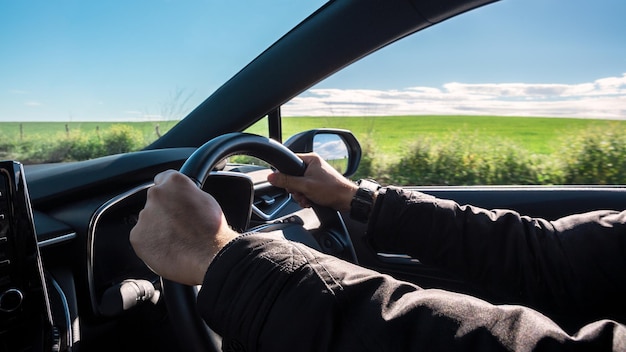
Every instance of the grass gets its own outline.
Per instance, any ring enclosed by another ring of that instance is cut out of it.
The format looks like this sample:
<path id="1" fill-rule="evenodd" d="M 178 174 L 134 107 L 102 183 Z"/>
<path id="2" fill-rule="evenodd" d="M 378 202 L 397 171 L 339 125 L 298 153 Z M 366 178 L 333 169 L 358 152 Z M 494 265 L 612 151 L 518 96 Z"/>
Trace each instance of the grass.
<path id="1" fill-rule="evenodd" d="M 385 117 L 287 117 L 283 119 L 283 138 L 304 130 L 323 127 L 350 129 L 362 143 L 363 157 L 357 173 L 359 177 L 376 177 L 393 184 L 454 185 L 489 184 L 626 184 L 626 121 L 585 119 L 479 116 L 389 116 Z M 124 123 L 81 122 L 71 123 L 0 123 L 0 158 L 17 160 L 30 163 L 82 160 L 104 155 L 141 149 L 173 126 L 175 122 Z M 262 120 L 246 131 L 263 135 L 267 134 L 267 120 Z"/>
<path id="2" fill-rule="evenodd" d="M 160 134 L 164 133 L 175 125 L 178 121 L 159 121 L 157 122 L 21 122 L 0 122 L 0 138 L 5 141 L 9 140 L 16 141 L 33 138 L 45 138 L 43 139 L 55 138 L 59 135 L 70 133 L 69 135 L 97 133 L 111 128 L 111 126 L 123 124 L 131 126 L 135 129 L 140 130 L 146 140 L 152 141 L 158 138 L 155 127 L 159 126 Z"/>
<path id="3" fill-rule="evenodd" d="M 366 117 L 283 117 L 283 139 L 303 130 L 326 127 L 331 128 L 341 128 L 351 130 L 362 143 L 369 143 L 375 146 L 377 152 L 394 160 L 406 154 L 409 145 L 425 139 L 436 141 L 445 141 L 451 137 L 460 138 L 466 136 L 490 143 L 498 143 L 503 140 L 523 148 L 531 153 L 541 155 L 554 155 L 560 153 L 564 142 L 590 128 L 609 128 L 626 131 L 626 121 L 591 119 L 481 116 L 388 116 Z M 107 129 L 120 122 L 0 122 L 0 138 L 4 142 L 11 141 L 17 143 L 22 139 L 36 138 L 55 139 L 60 134 L 66 134 L 66 125 L 70 134 L 93 133 Z M 176 121 L 161 121 L 159 122 L 133 122 L 123 123 L 140 130 L 147 144 L 157 139 L 156 126 L 162 134 L 175 125 Z M 249 128 L 249 132 L 266 135 L 267 125 L 265 119 Z"/>
<path id="4" fill-rule="evenodd" d="M 379 152 L 386 155 L 400 155 L 406 152 L 407 141 L 417 141 L 424 138 L 429 138 L 442 141 L 447 139 L 451 135 L 469 135 L 476 136 L 485 141 L 505 139 L 514 144 L 520 145 L 532 153 L 547 155 L 558 152 L 562 145 L 564 138 L 577 135 L 591 127 L 599 127 L 614 126 L 618 129 L 626 130 L 626 121 L 601 120 L 593 119 L 511 117 L 486 116 L 386 116 L 382 117 L 349 117 L 340 119 L 323 117 L 298 117 L 284 118 L 283 127 L 284 135 L 290 135 L 306 129 L 324 127 L 350 129 L 360 141 L 371 139 Z"/>

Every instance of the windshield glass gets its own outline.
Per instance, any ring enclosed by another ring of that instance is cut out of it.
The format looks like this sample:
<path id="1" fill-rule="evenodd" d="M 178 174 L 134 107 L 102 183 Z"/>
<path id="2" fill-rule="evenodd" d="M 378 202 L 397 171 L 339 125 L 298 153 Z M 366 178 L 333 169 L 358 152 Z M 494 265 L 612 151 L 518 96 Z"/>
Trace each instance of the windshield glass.
<path id="1" fill-rule="evenodd" d="M 0 12 L 0 41 L 3 53 L 0 57 L 0 158 L 21 160 L 26 163 L 69 161 L 140 149 L 163 134 L 250 61 L 293 27 L 322 5 L 324 1 L 251 0 L 243 2 L 194 0 L 186 1 L 153 0 L 121 1 L 28 0 L 24 1 L 3 1 Z"/>

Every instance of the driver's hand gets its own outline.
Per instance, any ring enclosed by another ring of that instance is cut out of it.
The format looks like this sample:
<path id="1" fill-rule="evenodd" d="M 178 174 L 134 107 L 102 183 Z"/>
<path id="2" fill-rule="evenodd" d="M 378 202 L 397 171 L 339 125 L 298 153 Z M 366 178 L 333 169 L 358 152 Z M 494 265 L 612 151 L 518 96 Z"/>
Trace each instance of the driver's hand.
<path id="1" fill-rule="evenodd" d="M 279 187 L 284 188 L 293 195 L 294 199 L 303 207 L 309 207 L 314 203 L 323 206 L 327 206 L 340 211 L 346 211 L 350 209 L 350 203 L 358 188 L 357 185 L 346 178 L 318 155 L 314 153 L 298 155 L 304 162 L 307 166 L 305 173 L 302 177 L 291 176 L 278 172 L 268 175 L 268 181 L 273 185 Z"/>
<path id="2" fill-rule="evenodd" d="M 159 174 L 154 179 L 155 185 L 148 190 L 145 208 L 140 212 L 138 222 L 130 233 L 130 241 L 136 253 L 154 272 L 167 279 L 188 285 L 201 284 L 208 266 L 219 250 L 239 234 L 229 227 L 220 206 L 212 196 L 202 191 L 186 176 L 176 171 L 170 170 Z"/>

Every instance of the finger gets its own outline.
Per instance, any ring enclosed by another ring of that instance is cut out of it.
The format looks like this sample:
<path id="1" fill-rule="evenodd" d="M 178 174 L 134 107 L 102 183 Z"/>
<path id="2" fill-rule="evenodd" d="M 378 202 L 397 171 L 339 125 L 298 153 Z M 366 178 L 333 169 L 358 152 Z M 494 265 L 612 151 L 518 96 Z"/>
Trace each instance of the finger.
<path id="1" fill-rule="evenodd" d="M 169 169 L 158 174 L 154 177 L 154 181 L 155 185 L 158 185 L 164 183 L 173 173 L 177 173 L 177 171 Z"/>
<path id="2" fill-rule="evenodd" d="M 166 204 L 162 202 L 182 194 L 181 192 L 186 194 L 191 191 L 197 188 L 191 180 L 185 175 L 175 170 L 166 170 L 156 175 L 154 179 L 154 185 L 147 190 L 147 199 L 146 206 L 147 206 L 154 202 L 162 206 Z"/>
<path id="3" fill-rule="evenodd" d="M 176 187 L 189 187 L 198 188 L 198 184 L 188 176 L 183 174 L 176 170 L 166 170 L 156 175 L 154 180 L 155 186 L 162 185 L 167 183 L 172 185 Z"/>
<path id="4" fill-rule="evenodd" d="M 268 182 L 277 187 L 288 189 L 292 192 L 296 191 L 300 191 L 299 183 L 296 180 L 300 177 L 287 175 L 279 172 L 276 172 L 268 175 Z"/>
<path id="5" fill-rule="evenodd" d="M 283 188 L 285 188 L 280 185 L 281 180 L 279 180 L 280 176 L 278 175 L 280 174 L 277 170 L 276 172 L 270 173 L 267 177 L 267 181 L 274 186 Z"/>
<path id="6" fill-rule="evenodd" d="M 306 208 L 311 207 L 311 203 L 309 199 L 302 194 L 300 193 L 293 193 L 292 196 L 295 201 L 303 208 Z"/>
<path id="7" fill-rule="evenodd" d="M 319 160 L 319 155 L 315 153 L 312 152 L 312 153 L 301 154 L 297 154 L 297 155 L 307 166 L 313 162 Z"/>

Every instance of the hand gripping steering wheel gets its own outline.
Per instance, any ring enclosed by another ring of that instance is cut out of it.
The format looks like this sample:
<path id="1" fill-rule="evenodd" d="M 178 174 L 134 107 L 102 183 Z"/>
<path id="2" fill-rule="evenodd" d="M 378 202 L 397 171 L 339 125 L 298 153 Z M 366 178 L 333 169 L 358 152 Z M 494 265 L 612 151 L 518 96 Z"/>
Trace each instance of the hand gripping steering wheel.
<path id="1" fill-rule="evenodd" d="M 238 154 L 250 155 L 265 161 L 284 173 L 297 176 L 303 175 L 306 167 L 303 161 L 284 145 L 265 137 L 244 133 L 230 133 L 212 139 L 198 149 L 189 157 L 179 171 L 188 176 L 201 188 L 217 164 L 225 158 Z M 162 278 L 162 286 L 166 305 L 175 331 L 184 343 L 183 350 L 197 351 L 220 351 L 219 337 L 209 329 L 199 314 L 196 305 L 196 291 L 195 287 L 179 284 Z M 332 226 L 336 226 L 337 219 L 333 219 L 333 212 L 326 208 L 316 207 L 316 213 L 321 214 L 320 222 L 324 223 L 324 218 L 329 218 L 328 222 L 335 222 Z M 343 223 L 339 220 L 344 231 Z M 334 211 L 334 216 L 339 216 Z"/>

